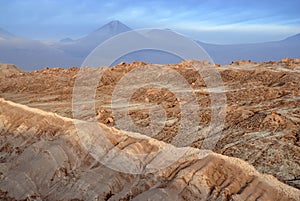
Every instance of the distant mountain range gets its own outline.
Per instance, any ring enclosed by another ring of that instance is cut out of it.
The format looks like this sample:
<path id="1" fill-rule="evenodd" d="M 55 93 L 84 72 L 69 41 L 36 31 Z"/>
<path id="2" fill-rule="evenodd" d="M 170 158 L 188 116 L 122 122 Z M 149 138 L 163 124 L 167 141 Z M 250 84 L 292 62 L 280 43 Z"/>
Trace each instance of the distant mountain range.
<path id="1" fill-rule="evenodd" d="M 0 28 L 0 40 L 9 39 L 16 37 L 12 34 L 3 29 Z"/>
<path id="2" fill-rule="evenodd" d="M 292 58 L 300 58 L 300 34 L 298 34 L 280 41 L 267 42 L 263 43 L 246 44 L 228 45 L 219 45 L 209 44 L 198 42 L 210 55 L 213 59 L 215 63 L 224 64 L 228 64 L 233 61 L 240 59 L 245 60 L 250 60 L 258 62 L 265 61 L 271 61 L 269 60 L 277 61 L 287 57 Z"/>
<path id="3" fill-rule="evenodd" d="M 0 28 L 0 63 L 12 63 L 22 68 L 27 71 L 46 67 L 61 67 L 80 66 L 86 57 L 93 49 L 106 40 L 121 33 L 133 30 L 119 21 L 112 21 L 84 37 L 74 40 L 70 38 L 66 38 L 56 42 L 50 43 L 18 37 Z M 260 62 L 260 61 L 277 60 L 287 57 L 295 58 L 300 56 L 300 34 L 295 35 L 280 41 L 250 44 L 220 45 L 204 43 L 200 41 L 196 41 L 199 45 L 203 47 L 214 61 L 215 62 L 223 65 L 239 59 L 249 60 Z M 129 56 L 128 55 L 118 60 L 119 61 L 123 60 L 127 62 L 138 60 L 149 62 L 151 61 L 157 63 L 178 63 L 178 57 L 160 52 L 146 51 L 144 52 L 136 52 Z M 149 60 L 149 54 L 156 59 Z"/>
<path id="4" fill-rule="evenodd" d="M 61 42 L 54 43 L 53 46 L 54 47 L 67 53 L 73 56 L 83 58 L 81 57 L 86 57 L 94 48 L 106 40 L 110 38 L 123 32 L 126 32 L 131 30 L 131 28 L 130 28 L 118 21 L 113 21 L 96 30 L 84 37 L 76 40 L 68 39 L 69 38 L 59 41 Z"/>

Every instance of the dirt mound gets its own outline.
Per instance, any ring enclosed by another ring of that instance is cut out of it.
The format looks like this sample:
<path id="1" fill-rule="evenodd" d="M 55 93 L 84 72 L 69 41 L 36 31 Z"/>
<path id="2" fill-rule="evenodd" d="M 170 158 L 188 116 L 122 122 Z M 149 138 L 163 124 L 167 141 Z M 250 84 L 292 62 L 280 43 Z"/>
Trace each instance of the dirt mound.
<path id="1" fill-rule="evenodd" d="M 271 174 L 281 181 L 296 188 L 300 188 L 300 129 L 300 87 L 299 83 L 300 77 L 300 64 L 299 59 L 285 59 L 277 62 L 273 61 L 260 63 L 254 63 L 250 61 L 241 61 L 235 62 L 231 65 L 217 67 L 226 90 L 226 113 L 225 124 L 222 132 L 223 136 L 216 144 L 214 151 L 221 154 L 238 158 L 248 162 L 262 173 Z M 162 127 L 153 137 L 158 140 L 170 143 L 179 132 L 182 115 L 180 103 L 173 92 L 167 89 L 160 89 L 153 87 L 142 87 L 132 94 L 129 105 L 120 104 L 115 108 L 111 107 L 112 96 L 115 88 L 125 75 L 140 67 L 147 67 L 146 63 L 136 62 L 131 64 L 122 63 L 112 68 L 90 69 L 92 73 L 104 72 L 97 86 L 96 99 L 96 114 L 84 116 L 87 119 L 96 117 L 98 121 L 111 127 L 118 127 L 116 112 L 124 110 L 127 106 L 130 108 L 128 113 L 135 124 L 147 132 L 151 126 L 149 110 L 149 105 L 154 104 L 165 110 L 166 118 Z M 20 74 L 15 74 L 8 79 L 0 78 L 0 96 L 8 100 L 44 110 L 57 113 L 62 116 L 72 118 L 72 101 L 73 87 L 79 70 L 78 68 L 64 69 L 48 69 Z M 220 93 L 218 88 L 209 89 L 201 75 L 194 69 L 190 61 L 181 62 L 183 63 L 165 66 L 181 74 L 195 92 L 197 102 L 200 108 L 197 112 L 199 116 L 199 132 L 204 133 L 209 127 L 211 119 L 211 93 Z M 191 144 L 196 148 L 201 148 L 204 140 L 202 135 Z M 204 61 L 203 65 L 210 65 Z M 176 81 L 175 77 L 169 80 Z M 86 104 L 82 104 L 83 109 Z"/>
<path id="2" fill-rule="evenodd" d="M 12 64 L 0 64 L 0 77 L 3 77 L 8 76 L 12 74 L 18 73 L 22 73 L 23 71 L 23 70 L 19 68 Z"/>
<path id="3" fill-rule="evenodd" d="M 278 181 L 272 176 L 260 174 L 250 165 L 241 160 L 224 156 L 208 151 L 203 151 L 191 148 L 178 160 L 166 168 L 159 169 L 154 172 L 148 172 L 148 168 L 155 165 L 155 161 L 166 160 L 181 152 L 181 150 L 165 143 L 137 134 L 132 136 L 98 123 L 98 125 L 102 130 L 97 138 L 108 139 L 119 151 L 114 156 L 124 153 L 132 157 L 136 154 L 149 154 L 154 152 L 154 155 L 150 155 L 142 160 L 136 160 L 137 165 L 143 168 L 144 172 L 140 174 L 129 174 L 113 170 L 99 163 L 83 145 L 82 139 L 74 126 L 74 120 L 62 117 L 36 109 L 31 108 L 0 99 L 1 149 L 1 164 L 0 168 L 1 176 L 0 184 L 1 194 L 1 200 L 19 200 L 23 199 L 54 200 L 148 200 L 255 200 L 300 200 L 300 191 L 290 187 Z M 86 130 L 85 137 L 93 136 L 93 128 Z M 171 153 L 163 154 L 158 150 L 163 150 L 167 147 L 171 149 Z M 90 144 L 100 143 L 96 138 L 89 138 Z M 102 156 L 108 156 L 114 149 L 110 148 Z M 90 122 L 81 122 L 79 123 L 90 125 Z M 124 169 L 129 166 L 123 165 Z"/>

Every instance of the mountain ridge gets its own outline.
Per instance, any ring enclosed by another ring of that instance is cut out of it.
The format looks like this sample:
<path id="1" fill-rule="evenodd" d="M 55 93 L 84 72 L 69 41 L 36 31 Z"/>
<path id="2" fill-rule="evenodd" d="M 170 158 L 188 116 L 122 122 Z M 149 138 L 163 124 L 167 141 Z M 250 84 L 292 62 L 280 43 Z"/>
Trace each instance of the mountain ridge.
<path id="1" fill-rule="evenodd" d="M 293 35 L 288 37 L 283 40 L 284 41 L 291 41 L 300 40 L 300 33 Z"/>
<path id="2" fill-rule="evenodd" d="M 89 33 L 85 36 L 76 40 L 77 41 L 88 40 L 92 39 L 96 39 L 96 41 L 101 40 L 99 39 L 104 40 L 101 37 L 107 38 L 106 34 L 109 35 L 116 35 L 120 33 L 132 30 L 132 29 L 128 27 L 128 26 L 117 20 L 114 20 Z"/>
<path id="3" fill-rule="evenodd" d="M 99 45 L 110 38 L 122 33 L 132 30 L 132 29 L 118 20 L 114 20 L 75 40 L 68 38 L 66 38 L 60 41 L 49 43 L 28 39 L 22 39 L 0 28 L 0 48 L 1 52 L 5 52 L 0 56 L 0 61 L 4 63 L 13 63 L 18 66 L 21 66 L 25 69 L 39 69 L 46 66 L 51 67 L 55 67 L 59 66 L 63 67 L 76 66 L 80 66 L 87 56 Z M 202 47 L 203 47 L 213 60 L 216 63 L 224 65 L 239 59 L 244 60 L 251 60 L 257 62 L 273 60 L 280 60 L 286 57 L 296 58 L 300 57 L 299 46 L 300 48 L 300 33 L 279 41 L 245 44 L 236 44 L 222 45 L 200 42 L 202 41 L 195 41 Z M 142 61 L 143 59 L 148 57 L 145 51 L 145 55 L 141 54 L 137 54 L 132 57 L 129 56 L 130 60 L 124 60 L 125 62 L 129 62 L 133 60 Z M 164 64 L 164 61 L 169 61 L 173 59 L 168 57 L 167 59 L 153 59 L 154 62 Z M 37 52 L 45 58 L 41 59 L 35 56 Z M 38 58 L 39 62 L 33 61 L 34 58 Z M 55 52 L 55 54 L 49 54 L 49 52 Z M 37 42 L 40 43 L 37 48 Z M 159 35 L 155 36 L 159 39 Z M 23 48 L 20 50 L 20 45 Z M 12 39 L 19 39 L 17 40 L 10 40 Z M 152 60 L 150 54 L 150 61 Z"/>
<path id="4" fill-rule="evenodd" d="M 145 138 L 141 134 L 137 134 L 133 137 L 116 129 L 112 129 L 103 124 L 97 124 L 102 129 L 98 137 L 112 141 L 116 147 L 124 153 L 133 158 L 136 164 L 146 165 L 146 171 L 142 174 L 129 174 L 125 172 L 119 172 L 104 165 L 100 167 L 96 166 L 99 162 L 93 158 L 93 154 L 84 149 L 80 143 L 84 143 L 73 124 L 75 120 L 64 117 L 38 109 L 7 101 L 0 98 L 0 122 L 3 127 L 1 134 L 2 141 L 9 141 L 4 149 L 3 175 L 0 184 L 1 191 L 8 192 L 1 197 L 9 200 L 13 198 L 19 200 L 29 198 L 47 198 L 51 200 L 90 200 L 96 197 L 105 200 L 109 196 L 118 200 L 128 200 L 129 196 L 135 200 L 146 200 L 150 199 L 161 200 L 171 199 L 180 200 L 210 200 L 214 198 L 221 200 L 230 199 L 247 200 L 250 194 L 252 199 L 274 200 L 280 197 L 283 200 L 298 200 L 299 190 L 280 182 L 272 176 L 259 173 L 253 166 L 239 159 L 218 154 L 209 151 L 190 148 L 183 157 L 166 168 L 152 173 L 147 172 L 148 165 L 151 167 L 157 163 L 157 158 L 161 157 L 172 158 L 171 154 L 181 152 L 180 148 L 173 147 L 169 155 L 156 153 L 152 150 L 168 148 L 172 145 L 153 139 Z M 96 144 L 96 149 L 101 151 L 105 146 L 105 142 L 100 143 L 94 139 L 92 130 L 86 130 L 87 139 Z M 138 160 L 132 156 L 139 154 L 149 154 L 150 159 Z M 9 143 L 18 144 L 16 147 L 8 148 Z M 111 155 L 113 151 L 109 150 L 104 156 Z M 45 168 L 38 168 L 43 164 Z M 64 179 L 59 178 L 62 174 Z M 215 188 L 221 190 L 210 190 Z M 82 184 L 86 185 L 82 189 Z M 113 186 L 117 183 L 118 187 Z"/>
<path id="5" fill-rule="evenodd" d="M 108 39 L 121 33 L 132 30 L 132 29 L 128 27 L 124 24 L 119 21 L 114 20 L 106 24 L 86 35 L 85 36 L 78 39 L 66 42 L 60 43 L 62 42 L 57 42 L 52 46 L 67 53 L 76 57 L 78 57 L 84 59 L 95 47 L 103 42 Z"/>
<path id="6" fill-rule="evenodd" d="M 3 38 L 7 39 L 11 38 L 16 37 L 15 35 L 11 33 L 0 27 L 0 37 Z"/>
<path id="7" fill-rule="evenodd" d="M 108 27 L 111 28 L 124 27 L 128 29 L 132 29 L 120 21 L 118 20 L 113 20 L 104 25 L 94 31 L 94 32 L 99 31 L 103 29 Z"/>

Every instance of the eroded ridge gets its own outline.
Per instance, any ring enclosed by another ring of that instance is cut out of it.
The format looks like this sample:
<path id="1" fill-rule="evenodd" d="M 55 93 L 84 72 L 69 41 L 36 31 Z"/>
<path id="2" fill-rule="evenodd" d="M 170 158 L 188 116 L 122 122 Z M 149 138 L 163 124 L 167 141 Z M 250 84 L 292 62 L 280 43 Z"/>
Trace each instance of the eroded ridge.
<path id="1" fill-rule="evenodd" d="M 225 66 L 215 65 L 219 72 L 225 87 L 226 99 L 226 121 L 222 132 L 223 136 L 216 144 L 214 151 L 221 154 L 239 158 L 249 163 L 262 173 L 271 174 L 281 181 L 296 188 L 300 189 L 300 114 L 300 72 L 300 59 L 292 59 L 286 58 L 278 61 L 263 62 L 259 63 L 248 61 L 237 61 Z M 151 128 L 163 128 L 152 138 L 169 143 L 173 141 L 180 127 L 182 112 L 179 107 L 182 102 L 176 98 L 173 91 L 149 87 L 145 87 L 138 90 L 132 96 L 129 104 L 116 104 L 111 108 L 113 90 L 122 78 L 134 69 L 149 65 L 140 61 L 128 64 L 123 62 L 111 68 L 103 67 L 96 69 L 90 69 L 96 72 L 103 71 L 103 75 L 97 87 L 97 92 L 95 98 L 96 113 L 91 116 L 86 116 L 87 119 L 96 117 L 98 121 L 108 126 L 117 128 L 116 122 L 118 113 L 128 108 L 130 117 L 140 129 L 146 132 Z M 62 116 L 72 118 L 72 99 L 74 84 L 80 69 L 74 67 L 69 69 L 55 68 L 48 68 L 38 71 L 14 73 L 0 77 L 0 97 L 18 103 L 58 114 Z M 211 105 L 210 94 L 222 93 L 221 88 L 208 88 L 203 79 L 193 68 L 190 61 L 184 61 L 179 64 L 165 65 L 169 68 L 175 70 L 185 78 L 193 90 L 200 110 L 194 112 L 198 113 L 200 119 L 199 126 L 200 133 L 205 133 L 211 121 Z M 150 127 L 149 112 L 154 104 L 165 110 L 166 117 L 164 121 L 157 121 Z M 205 134 L 193 142 L 191 146 L 201 149 Z M 206 61 L 203 65 L 209 65 Z M 86 107 L 82 103 L 82 108 Z"/>
<path id="2" fill-rule="evenodd" d="M 1 193 L 1 200 L 21 200 L 26 198 L 48 200 L 69 200 L 73 199 L 86 200 L 225 200 L 300 200 L 300 191 L 281 183 L 272 176 L 260 174 L 250 165 L 242 160 L 220 155 L 212 152 L 190 148 L 183 157 L 168 167 L 149 173 L 146 167 L 144 174 L 130 174 L 115 171 L 103 165 L 98 161 L 82 146 L 72 120 L 58 115 L 0 99 L 1 163 L 0 169 L 1 175 L 0 185 Z M 99 123 L 102 131 L 98 136 L 107 138 L 121 151 L 129 155 L 143 153 L 156 152 L 152 159 L 137 162 L 145 167 L 151 166 L 152 161 L 162 156 L 158 150 L 164 147 L 171 146 L 163 142 L 137 134 L 129 135 L 118 130 Z M 173 147 L 174 154 L 181 149 Z M 87 137 L 91 133 L 86 132 Z"/>

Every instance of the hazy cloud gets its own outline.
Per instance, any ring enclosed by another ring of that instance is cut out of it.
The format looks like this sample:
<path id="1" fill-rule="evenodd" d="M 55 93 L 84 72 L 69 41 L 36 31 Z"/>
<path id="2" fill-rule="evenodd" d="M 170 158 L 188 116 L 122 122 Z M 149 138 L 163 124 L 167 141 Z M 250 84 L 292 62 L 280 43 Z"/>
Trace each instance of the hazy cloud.
<path id="1" fill-rule="evenodd" d="M 249 1 L 231 0 L 224 1 L 222 0 L 196 0 L 178 1 L 180 0 L 169 1 L 165 0 L 161 1 L 152 0 L 148 1 L 126 0 L 105 1 L 91 0 L 82 1 L 68 0 L 61 1 L 57 0 L 14 0 L 8 1 L 0 0 L 0 26 L 13 32 L 17 35 L 23 35 L 27 37 L 44 38 L 55 38 L 63 37 L 67 34 L 75 37 L 79 34 L 83 34 L 97 28 L 111 20 L 117 19 L 134 28 L 144 28 L 148 27 L 167 28 L 178 30 L 192 31 L 194 33 L 204 31 L 258 31 L 266 33 L 276 31 L 278 35 L 287 34 L 291 34 L 299 32 L 300 23 L 299 0 L 282 1 L 276 0 Z M 30 30 L 23 30 L 27 26 Z M 61 36 L 57 36 L 59 32 L 61 32 Z"/>

